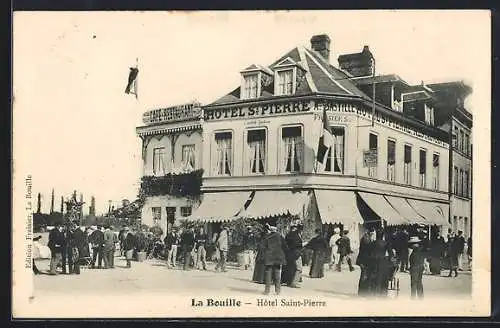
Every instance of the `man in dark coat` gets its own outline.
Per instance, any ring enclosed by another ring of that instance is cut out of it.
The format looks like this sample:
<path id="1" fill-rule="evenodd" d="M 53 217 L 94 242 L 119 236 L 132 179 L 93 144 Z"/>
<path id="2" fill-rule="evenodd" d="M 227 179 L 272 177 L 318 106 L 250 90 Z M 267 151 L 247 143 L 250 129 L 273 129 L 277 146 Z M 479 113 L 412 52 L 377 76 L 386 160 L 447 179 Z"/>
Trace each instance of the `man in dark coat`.
<path id="1" fill-rule="evenodd" d="M 192 260 L 191 253 L 193 250 L 195 246 L 195 241 L 194 228 L 195 227 L 191 226 L 182 234 L 181 239 L 181 246 L 183 253 L 184 257 L 183 270 L 188 270 Z"/>
<path id="2" fill-rule="evenodd" d="M 299 288 L 298 284 L 300 280 L 302 273 L 302 261 L 301 254 L 303 245 L 303 241 L 301 236 L 299 227 L 296 225 L 292 225 L 290 231 L 285 238 L 286 243 L 288 251 L 286 255 L 286 265 L 283 270 L 282 281 L 290 287 L 295 288 Z"/>
<path id="3" fill-rule="evenodd" d="M 50 231 L 49 236 L 48 246 L 51 250 L 50 275 L 57 275 L 56 269 L 58 264 L 62 262 L 62 258 L 64 250 L 66 246 L 66 240 L 64 234 L 60 225 L 56 225 L 55 228 Z"/>
<path id="4" fill-rule="evenodd" d="M 180 243 L 180 239 L 178 234 L 176 230 L 172 229 L 166 236 L 164 240 L 166 255 L 167 263 L 167 267 L 176 267 L 177 251 L 177 249 Z"/>
<path id="5" fill-rule="evenodd" d="M 85 239 L 84 232 L 77 226 L 73 226 L 71 230 L 69 231 L 68 236 L 68 242 L 69 246 L 68 250 L 72 259 L 69 263 L 69 274 L 80 274 L 80 254 L 83 254 L 83 250 L 85 246 Z"/>
<path id="6" fill-rule="evenodd" d="M 413 298 L 423 298 L 423 286 L 422 277 L 423 279 L 424 266 L 425 254 L 422 242 L 418 237 L 412 237 L 409 241 L 409 245 L 412 249 L 412 252 L 409 258 L 410 266 L 411 297 Z"/>
<path id="7" fill-rule="evenodd" d="M 369 295 L 370 289 L 370 279 L 369 281 L 370 274 L 368 270 L 369 266 L 372 242 L 371 237 L 373 230 L 367 230 L 364 234 L 360 240 L 359 252 L 355 264 L 359 266 L 361 271 L 358 286 L 358 296 L 364 296 Z"/>
<path id="8" fill-rule="evenodd" d="M 98 268 L 101 269 L 104 255 L 103 249 L 104 241 L 104 234 L 102 231 L 100 226 L 97 226 L 94 230 L 89 237 L 89 241 L 92 245 L 93 255 L 92 261 L 91 268 L 95 268 L 95 265 L 97 261 L 98 263 Z"/>
<path id="9" fill-rule="evenodd" d="M 272 283 L 274 282 L 276 296 L 280 294 L 281 286 L 281 267 L 286 264 L 286 253 L 288 252 L 285 239 L 277 232 L 277 228 L 274 226 L 267 226 L 270 232 L 263 241 L 263 260 L 265 267 L 265 288 L 264 295 L 269 295 Z"/>
<path id="10" fill-rule="evenodd" d="M 409 250 L 408 245 L 409 235 L 406 229 L 402 229 L 398 234 L 396 247 L 396 251 L 398 258 L 400 262 L 400 271 L 403 272 L 407 272 L 409 268 L 408 262 Z"/>
<path id="11" fill-rule="evenodd" d="M 344 259 L 347 259 L 348 266 L 350 271 L 354 271 L 354 267 L 352 265 L 350 254 L 354 253 L 352 251 L 349 237 L 347 236 L 349 231 L 345 229 L 342 233 L 342 237 L 341 238 L 337 240 L 338 251 L 339 255 L 339 261 L 337 264 L 337 271 L 341 273 L 341 266 L 342 264 Z"/>
<path id="12" fill-rule="evenodd" d="M 197 254 L 195 262 L 195 268 L 199 270 L 201 265 L 203 269 L 203 270 L 207 270 L 206 263 L 206 251 L 208 239 L 208 237 L 203 228 L 199 228 L 199 232 L 196 235 L 195 241 L 197 250 Z"/>
<path id="13" fill-rule="evenodd" d="M 463 271 L 463 264 L 465 245 L 466 241 L 463 234 L 463 231 L 459 230 L 458 233 L 457 239 L 458 261 L 458 269 L 459 271 Z"/>
<path id="14" fill-rule="evenodd" d="M 131 262 L 133 258 L 134 252 L 137 249 L 138 245 L 136 234 L 136 230 L 130 231 L 128 227 L 127 227 L 125 228 L 124 229 L 124 233 L 125 237 L 123 237 L 123 248 L 125 255 L 126 262 L 126 266 L 127 268 L 131 268 Z"/>

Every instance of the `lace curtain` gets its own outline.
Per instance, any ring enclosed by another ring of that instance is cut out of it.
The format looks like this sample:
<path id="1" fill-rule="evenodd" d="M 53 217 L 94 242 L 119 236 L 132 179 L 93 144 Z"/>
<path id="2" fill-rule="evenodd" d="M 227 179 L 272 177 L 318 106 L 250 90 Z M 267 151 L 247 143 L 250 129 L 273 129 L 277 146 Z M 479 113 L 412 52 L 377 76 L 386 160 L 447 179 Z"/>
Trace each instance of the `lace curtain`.
<path id="1" fill-rule="evenodd" d="M 250 165 L 249 165 L 251 173 L 263 173 L 265 165 L 265 140 L 255 140 L 248 143 L 249 148 L 250 160 Z"/>
<path id="2" fill-rule="evenodd" d="M 303 155 L 303 147 L 302 138 L 299 136 L 295 136 L 291 137 L 287 137 L 283 138 L 283 148 L 284 146 L 283 152 L 284 156 L 283 157 L 283 167 L 284 171 L 289 172 L 297 172 L 301 171 L 301 166 Z"/>
<path id="3" fill-rule="evenodd" d="M 231 138 L 216 138 L 217 146 L 217 164 L 218 172 L 217 170 L 218 175 L 231 175 L 232 168 L 231 157 Z"/>

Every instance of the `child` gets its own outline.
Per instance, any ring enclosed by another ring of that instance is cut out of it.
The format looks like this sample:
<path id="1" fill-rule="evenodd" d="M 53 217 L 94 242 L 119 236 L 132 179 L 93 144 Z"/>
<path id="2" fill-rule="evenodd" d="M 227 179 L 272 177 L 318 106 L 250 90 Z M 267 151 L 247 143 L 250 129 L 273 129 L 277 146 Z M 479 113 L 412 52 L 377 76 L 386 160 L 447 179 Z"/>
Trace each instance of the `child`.
<path id="1" fill-rule="evenodd" d="M 411 237 L 408 243 L 409 246 L 412 250 L 409 260 L 410 264 L 411 295 L 412 299 L 417 298 L 423 298 L 423 283 L 422 281 L 424 269 L 424 254 L 422 245 L 421 240 L 417 237 Z"/>

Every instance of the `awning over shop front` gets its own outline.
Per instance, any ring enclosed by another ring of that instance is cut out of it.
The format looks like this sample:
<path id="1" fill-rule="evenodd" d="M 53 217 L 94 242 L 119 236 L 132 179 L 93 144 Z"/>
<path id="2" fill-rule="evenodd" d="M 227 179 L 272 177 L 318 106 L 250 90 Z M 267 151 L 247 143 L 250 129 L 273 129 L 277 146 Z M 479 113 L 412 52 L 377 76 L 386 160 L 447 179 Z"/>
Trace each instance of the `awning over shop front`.
<path id="1" fill-rule="evenodd" d="M 398 213 L 399 213 L 408 221 L 412 224 L 429 224 L 429 222 L 412 208 L 406 199 L 407 198 L 390 196 L 385 196 L 385 197 Z"/>
<path id="2" fill-rule="evenodd" d="M 434 202 L 408 199 L 409 203 L 415 211 L 417 211 L 420 215 L 424 217 L 429 224 L 442 225 L 448 225 L 448 213 L 449 209 L 447 204 L 439 204 Z"/>
<path id="3" fill-rule="evenodd" d="M 341 223 L 345 225 L 353 223 L 362 223 L 363 219 L 358 209 L 356 199 L 356 194 L 352 191 L 324 190 L 315 190 L 315 194 L 320 216 L 323 223 Z"/>
<path id="4" fill-rule="evenodd" d="M 268 190 L 264 191 L 256 191 L 254 196 L 250 204 L 244 213 L 240 214 L 243 216 L 259 219 L 284 215 L 300 216 L 303 212 L 304 205 L 308 202 L 309 198 L 307 192 L 302 191 L 298 192 L 294 192 L 286 190 L 282 190 L 278 191 L 274 190 Z"/>
<path id="5" fill-rule="evenodd" d="M 218 193 L 210 193 L 204 194 L 201 204 L 191 216 L 187 217 L 188 220 L 193 221 L 215 222 L 220 221 L 230 221 L 236 219 L 236 215 L 244 208 L 245 203 L 248 199 L 250 195 L 250 192 L 222 192 Z"/>
<path id="6" fill-rule="evenodd" d="M 359 192 L 359 194 L 363 200 L 381 219 L 385 220 L 388 224 L 393 225 L 400 225 L 411 224 L 407 219 L 394 209 L 394 207 L 386 200 L 384 196 L 377 194 L 367 193 L 363 192 Z"/>

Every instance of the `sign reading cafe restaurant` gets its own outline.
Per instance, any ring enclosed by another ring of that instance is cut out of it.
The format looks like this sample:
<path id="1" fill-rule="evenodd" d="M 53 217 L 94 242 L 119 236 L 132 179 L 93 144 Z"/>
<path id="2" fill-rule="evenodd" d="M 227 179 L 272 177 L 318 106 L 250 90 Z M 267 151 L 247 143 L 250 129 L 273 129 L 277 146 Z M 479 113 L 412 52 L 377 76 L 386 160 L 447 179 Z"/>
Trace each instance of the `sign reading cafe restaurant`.
<path id="1" fill-rule="evenodd" d="M 351 104 L 337 102 L 324 100 L 297 100 L 299 101 L 278 102 L 266 104 L 244 105 L 240 106 L 209 108 L 204 108 L 203 117 L 205 121 L 210 121 L 266 117 L 284 115 L 298 114 L 312 111 L 316 112 L 324 110 L 328 112 L 332 112 L 357 115 L 368 120 L 372 120 L 372 113 L 371 109 L 357 107 Z M 374 119 L 377 123 L 387 126 L 394 129 L 445 147 L 446 143 L 426 134 L 420 132 L 385 115 L 376 112 Z"/>

